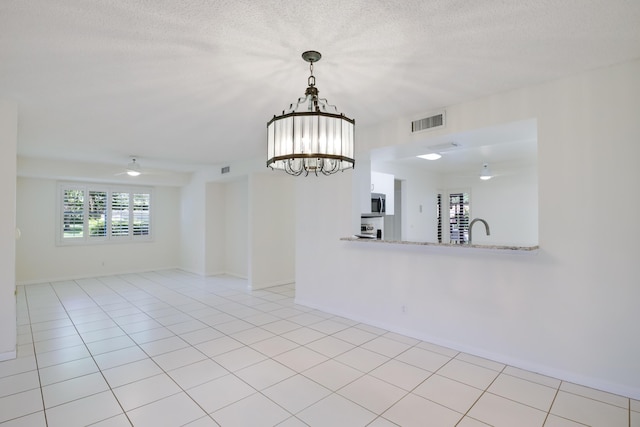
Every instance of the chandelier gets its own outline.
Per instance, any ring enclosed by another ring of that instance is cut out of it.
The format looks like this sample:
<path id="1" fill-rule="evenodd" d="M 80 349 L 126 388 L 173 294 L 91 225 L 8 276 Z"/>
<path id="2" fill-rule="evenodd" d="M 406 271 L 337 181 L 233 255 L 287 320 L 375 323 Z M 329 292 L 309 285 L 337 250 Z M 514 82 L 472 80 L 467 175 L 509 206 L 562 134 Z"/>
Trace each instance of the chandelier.
<path id="1" fill-rule="evenodd" d="M 318 90 L 315 86 L 315 78 L 313 74 L 313 64 L 321 59 L 321 53 L 314 51 L 307 51 L 302 54 L 302 58 L 310 64 L 310 74 L 305 96 L 300 98 L 279 116 L 274 116 L 267 124 L 267 167 L 285 171 L 289 174 L 297 176 L 302 174 L 307 175 L 311 173 L 328 175 L 354 167 L 355 120 L 350 119 L 340 112 L 325 99 L 318 97 Z"/>

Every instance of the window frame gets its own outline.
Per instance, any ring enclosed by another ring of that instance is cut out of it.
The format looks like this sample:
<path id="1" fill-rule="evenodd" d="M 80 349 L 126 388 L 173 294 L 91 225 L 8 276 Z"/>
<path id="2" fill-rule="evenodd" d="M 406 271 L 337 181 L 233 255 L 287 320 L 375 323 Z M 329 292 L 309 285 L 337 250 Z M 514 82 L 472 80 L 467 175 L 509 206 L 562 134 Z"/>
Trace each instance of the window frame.
<path id="1" fill-rule="evenodd" d="M 57 186 L 56 226 L 56 246 L 69 246 L 103 244 L 146 242 L 154 241 L 154 199 L 152 187 L 102 184 L 96 183 L 64 182 L 59 182 Z M 65 237 L 65 222 L 66 214 L 65 207 L 66 195 L 69 190 L 83 191 L 83 199 L 82 220 L 83 226 L 82 237 Z M 113 193 L 127 193 L 129 202 L 127 206 L 128 225 L 126 235 L 114 235 L 112 226 L 113 218 Z M 104 234 L 96 235 L 91 235 L 89 223 L 91 218 L 89 213 L 95 213 L 95 210 L 90 210 L 89 193 L 105 193 L 104 213 L 105 219 L 105 229 Z M 133 222 L 140 216 L 136 214 L 135 196 L 141 194 L 148 195 L 148 202 L 141 211 L 147 211 L 148 226 L 136 227 Z M 142 229 L 142 233 L 137 232 Z"/>

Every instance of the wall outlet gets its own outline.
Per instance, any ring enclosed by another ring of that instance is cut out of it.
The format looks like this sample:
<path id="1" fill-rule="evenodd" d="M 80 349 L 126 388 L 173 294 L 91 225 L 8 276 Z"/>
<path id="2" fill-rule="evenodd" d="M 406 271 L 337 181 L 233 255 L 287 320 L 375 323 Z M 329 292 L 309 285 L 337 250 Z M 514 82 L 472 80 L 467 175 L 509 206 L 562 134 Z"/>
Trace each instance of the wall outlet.
<path id="1" fill-rule="evenodd" d="M 408 308 L 407 305 L 402 305 L 401 308 L 402 313 L 406 314 L 408 312 Z"/>

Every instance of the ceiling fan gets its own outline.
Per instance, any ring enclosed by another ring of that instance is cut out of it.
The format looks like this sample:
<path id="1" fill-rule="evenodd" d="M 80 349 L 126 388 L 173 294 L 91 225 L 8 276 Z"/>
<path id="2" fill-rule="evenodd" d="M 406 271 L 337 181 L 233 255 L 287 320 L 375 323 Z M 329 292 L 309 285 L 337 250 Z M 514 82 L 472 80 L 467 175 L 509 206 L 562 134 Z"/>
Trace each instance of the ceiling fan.
<path id="1" fill-rule="evenodd" d="M 138 161 L 137 157 L 132 156 L 129 163 L 126 166 L 125 170 L 120 172 L 115 173 L 114 176 L 120 176 L 125 174 L 132 177 L 136 177 L 144 173 Z"/>
<path id="2" fill-rule="evenodd" d="M 139 176 L 142 173 L 141 170 L 139 163 L 136 162 L 136 158 L 134 157 L 133 156 L 132 160 L 127 166 L 126 174 L 133 177 Z"/>

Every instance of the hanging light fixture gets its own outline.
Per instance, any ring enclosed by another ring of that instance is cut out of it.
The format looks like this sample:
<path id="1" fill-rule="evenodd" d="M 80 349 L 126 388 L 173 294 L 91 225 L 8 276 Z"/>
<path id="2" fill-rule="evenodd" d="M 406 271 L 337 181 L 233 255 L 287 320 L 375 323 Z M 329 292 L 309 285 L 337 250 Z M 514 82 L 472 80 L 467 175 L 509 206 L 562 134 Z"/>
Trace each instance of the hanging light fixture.
<path id="1" fill-rule="evenodd" d="M 318 90 L 315 86 L 315 78 L 313 74 L 313 64 L 321 59 L 321 53 L 314 51 L 307 51 L 302 54 L 302 58 L 310 64 L 310 74 L 305 96 L 300 98 L 279 116 L 274 116 L 267 124 L 267 166 L 273 169 L 283 170 L 292 175 L 307 175 L 311 173 L 328 175 L 354 167 L 355 120 L 350 119 L 340 112 L 325 99 L 318 97 Z"/>
<path id="2" fill-rule="evenodd" d="M 489 169 L 488 163 L 484 163 L 481 170 L 480 177 L 481 180 L 488 180 L 492 178 L 493 176 L 491 173 L 491 171 Z"/>
<path id="3" fill-rule="evenodd" d="M 127 171 L 126 173 L 130 176 L 135 177 L 140 175 L 141 173 L 141 169 L 135 158 L 132 158 L 132 160 L 127 166 Z"/>

